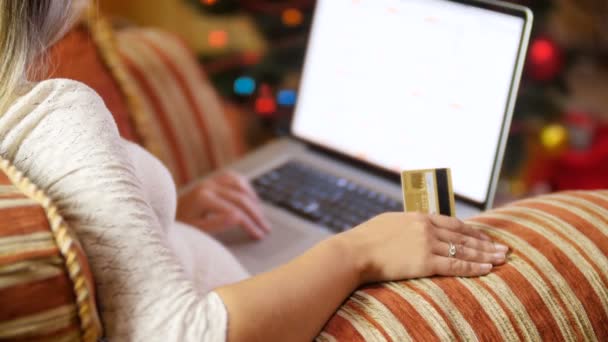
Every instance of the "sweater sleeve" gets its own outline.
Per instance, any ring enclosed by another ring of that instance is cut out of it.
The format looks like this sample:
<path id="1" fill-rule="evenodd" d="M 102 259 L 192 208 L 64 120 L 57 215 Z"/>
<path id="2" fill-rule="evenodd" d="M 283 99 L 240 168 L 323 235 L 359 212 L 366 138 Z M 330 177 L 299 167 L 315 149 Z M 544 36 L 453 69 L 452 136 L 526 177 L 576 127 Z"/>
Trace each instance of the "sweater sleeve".
<path id="1" fill-rule="evenodd" d="M 214 292 L 204 295 L 196 292 L 161 236 L 158 219 L 142 194 L 142 188 L 111 116 L 103 102 L 93 90 L 78 82 L 66 80 L 52 80 L 39 83 L 27 94 L 21 97 L 0 119 L 0 154 L 12 162 L 55 201 L 65 219 L 76 231 L 87 254 L 95 278 L 100 309 L 106 336 L 111 341 L 219 341 L 226 340 L 227 312 L 220 298 Z"/>

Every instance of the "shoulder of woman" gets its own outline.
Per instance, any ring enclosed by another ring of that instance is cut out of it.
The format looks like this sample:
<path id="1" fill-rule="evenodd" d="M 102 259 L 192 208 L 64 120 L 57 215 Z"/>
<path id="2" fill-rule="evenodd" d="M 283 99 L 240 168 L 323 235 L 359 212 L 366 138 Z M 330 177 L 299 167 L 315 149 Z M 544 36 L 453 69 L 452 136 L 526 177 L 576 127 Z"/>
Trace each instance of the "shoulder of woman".
<path id="1" fill-rule="evenodd" d="M 99 177 L 108 172 L 109 165 L 131 165 L 128 157 L 123 149 L 119 133 L 112 117 L 101 98 L 90 87 L 75 81 L 59 79 L 40 82 L 16 100 L 6 113 L 0 116 L 0 155 L 10 161 L 40 187 L 44 189 L 62 179 L 68 182 L 76 182 L 81 186 L 89 180 Z M 79 177 L 67 177 L 74 174 L 78 170 Z"/>
<path id="2" fill-rule="evenodd" d="M 69 79 L 49 79 L 40 82 L 34 83 L 29 86 L 24 86 L 20 92 L 19 96 L 11 108 L 29 105 L 54 104 L 60 104 L 76 95 L 82 101 L 95 102 L 99 101 L 103 102 L 94 90 L 83 83 Z"/>
<path id="3" fill-rule="evenodd" d="M 35 138 L 58 143 L 76 136 L 88 135 L 100 139 L 104 137 L 114 139 L 119 139 L 118 131 L 112 117 L 103 101 L 95 91 L 80 82 L 64 79 L 53 79 L 37 83 L 26 93 L 19 97 L 8 110 L 0 116 L 0 152 L 7 158 L 14 157 L 13 152 L 30 138 Z"/>
<path id="4" fill-rule="evenodd" d="M 107 109 L 101 97 L 92 89 L 86 85 L 77 81 L 66 79 L 50 79 L 35 84 L 25 93 L 18 98 L 0 118 L 5 117 L 4 123 L 8 121 L 16 124 L 18 121 L 51 115 L 68 115 L 72 117 L 73 121 L 78 121 L 93 116 L 112 121 L 111 115 Z"/>

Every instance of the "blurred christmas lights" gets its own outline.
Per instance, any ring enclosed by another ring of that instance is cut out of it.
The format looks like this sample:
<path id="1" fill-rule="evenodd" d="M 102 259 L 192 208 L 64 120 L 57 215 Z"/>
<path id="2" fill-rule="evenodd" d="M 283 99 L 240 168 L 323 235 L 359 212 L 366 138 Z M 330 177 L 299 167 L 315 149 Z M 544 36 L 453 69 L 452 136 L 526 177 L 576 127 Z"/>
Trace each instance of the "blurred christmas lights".
<path id="1" fill-rule="evenodd" d="M 540 139 L 543 146 L 548 152 L 554 153 L 559 151 L 565 147 L 568 141 L 568 132 L 566 128 L 562 125 L 558 124 L 551 124 L 542 129 L 540 136 Z"/>
<path id="2" fill-rule="evenodd" d="M 265 116 L 266 117 L 271 116 L 276 112 L 277 108 L 276 103 L 273 98 L 269 97 L 261 97 L 256 100 L 255 105 L 255 109 L 257 113 L 261 116 Z"/>
<path id="3" fill-rule="evenodd" d="M 292 106 L 295 104 L 296 100 L 296 92 L 293 90 L 284 89 L 284 90 L 279 91 L 277 95 L 277 103 L 282 106 Z"/>
<path id="4" fill-rule="evenodd" d="M 247 96 L 252 95 L 255 91 L 256 87 L 256 83 L 254 79 L 250 77 L 246 76 L 242 76 L 242 77 L 237 78 L 234 83 L 234 92 L 239 95 L 243 96 Z"/>
<path id="5" fill-rule="evenodd" d="M 289 9 L 284 10 L 282 14 L 282 21 L 285 26 L 291 27 L 295 27 L 301 25 L 303 21 L 303 15 L 301 11 L 297 9 L 293 8 L 289 8 Z"/>
<path id="6" fill-rule="evenodd" d="M 209 33 L 208 37 L 208 41 L 209 45 L 215 48 L 221 48 L 225 47 L 228 43 L 229 38 L 228 37 L 228 33 L 224 30 L 214 30 Z"/>
<path id="7" fill-rule="evenodd" d="M 257 114 L 263 117 L 269 117 L 274 115 L 277 109 L 277 105 L 273 96 L 272 95 L 272 91 L 269 85 L 265 84 L 261 84 L 259 92 L 259 96 L 255 102 L 255 110 Z"/>
<path id="8" fill-rule="evenodd" d="M 541 81 L 551 81 L 563 70 L 564 60 L 563 54 L 559 46 L 551 39 L 545 37 L 541 37 L 536 39 L 531 43 L 529 55 L 527 63 L 528 73 L 534 80 Z"/>

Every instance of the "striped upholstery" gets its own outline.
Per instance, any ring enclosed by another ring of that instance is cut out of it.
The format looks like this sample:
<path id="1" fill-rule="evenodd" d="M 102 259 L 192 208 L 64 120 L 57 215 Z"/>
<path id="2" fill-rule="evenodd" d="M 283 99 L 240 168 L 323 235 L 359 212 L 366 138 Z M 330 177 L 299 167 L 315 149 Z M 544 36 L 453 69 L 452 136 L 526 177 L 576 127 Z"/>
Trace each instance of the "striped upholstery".
<path id="1" fill-rule="evenodd" d="M 99 93 L 114 116 L 122 136 L 143 146 L 160 159 L 170 170 L 178 186 L 182 186 L 223 166 L 232 161 L 246 149 L 244 130 L 238 123 L 243 120 L 222 108 L 219 97 L 204 74 L 194 55 L 179 38 L 171 34 L 153 29 L 127 28 L 116 31 L 115 36 L 119 59 L 142 107 L 140 118 L 133 112 L 112 73 L 106 65 L 86 26 L 81 24 L 51 48 L 52 72 L 48 78 L 68 78 L 83 82 Z"/>
<path id="2" fill-rule="evenodd" d="M 96 308 L 93 282 L 85 254 L 76 238 L 58 214 L 56 209 L 47 197 L 4 160 L 0 158 L 0 340 L 17 341 L 95 341 L 101 334 L 101 327 Z"/>
<path id="3" fill-rule="evenodd" d="M 477 279 L 440 278 L 381 284 L 367 287 L 356 292 L 331 319 L 316 341 L 370 341 L 497 340 L 571 340 L 608 341 L 608 191 L 562 193 L 524 201 L 480 215 L 469 222 L 484 230 L 497 241 L 510 246 L 513 250 L 507 265 L 497 268 L 491 275 Z"/>
<path id="4" fill-rule="evenodd" d="M 76 80 L 86 84 L 97 92 L 104 100 L 109 110 L 113 115 L 122 137 L 128 140 L 142 143 L 141 138 L 136 134 L 135 129 L 126 100 L 117 82 L 109 71 L 98 51 L 85 25 L 78 25 L 54 45 L 49 51 L 49 63 L 52 67 L 47 78 L 63 78 Z"/>
<path id="5" fill-rule="evenodd" d="M 149 115 L 146 125 L 147 135 L 152 136 L 158 149 L 157 155 L 171 171 L 177 184 L 184 185 L 207 173 L 232 161 L 236 156 L 234 144 L 227 120 L 216 93 L 202 73 L 201 68 L 193 54 L 184 43 L 173 35 L 158 30 L 130 28 L 119 31 L 117 35 L 120 53 L 130 75 L 133 79 L 144 108 Z"/>

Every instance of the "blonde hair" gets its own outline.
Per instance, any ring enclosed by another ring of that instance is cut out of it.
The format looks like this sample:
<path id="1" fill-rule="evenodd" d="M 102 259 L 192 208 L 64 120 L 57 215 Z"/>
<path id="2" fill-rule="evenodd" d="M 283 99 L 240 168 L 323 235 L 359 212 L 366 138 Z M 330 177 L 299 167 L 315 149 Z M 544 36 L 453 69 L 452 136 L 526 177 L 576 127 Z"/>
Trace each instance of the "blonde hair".
<path id="1" fill-rule="evenodd" d="M 36 62 L 55 39 L 64 32 L 73 17 L 72 8 L 72 0 L 0 0 L 0 116 L 8 109 L 16 94 L 16 90 L 28 81 L 28 75 L 33 75 Z"/>

